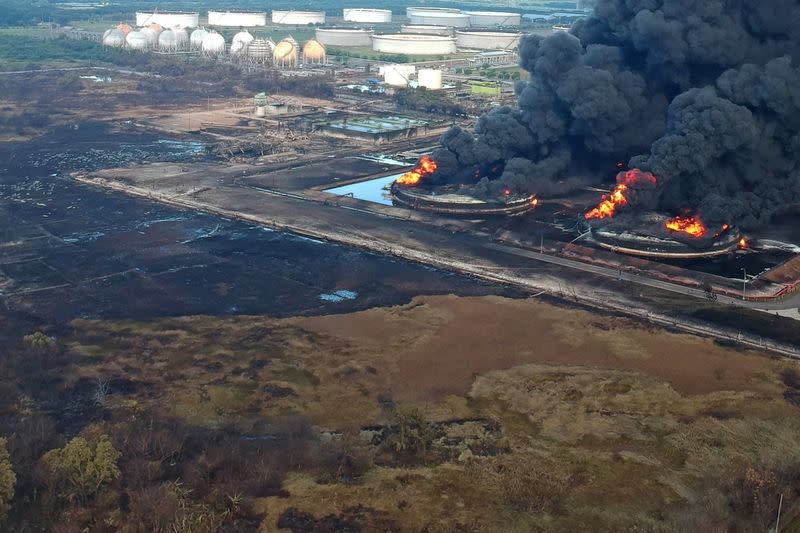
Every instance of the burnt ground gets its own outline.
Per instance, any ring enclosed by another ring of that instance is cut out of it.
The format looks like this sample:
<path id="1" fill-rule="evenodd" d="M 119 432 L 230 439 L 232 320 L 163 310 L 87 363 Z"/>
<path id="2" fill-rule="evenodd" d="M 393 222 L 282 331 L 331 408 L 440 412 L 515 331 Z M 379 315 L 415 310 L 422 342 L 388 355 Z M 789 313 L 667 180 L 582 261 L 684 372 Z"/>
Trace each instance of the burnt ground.
<path id="1" fill-rule="evenodd" d="M 200 213 L 183 211 L 158 204 L 77 184 L 65 175 L 68 171 L 119 166 L 149 160 L 191 161 L 206 157 L 202 145 L 190 139 L 173 139 L 102 124 L 86 124 L 77 129 L 63 128 L 31 142 L 0 144 L 0 245 L 4 252 L 0 257 L 0 288 L 5 314 L 29 324 L 60 322 L 76 318 L 138 318 L 194 314 L 269 314 L 275 316 L 344 312 L 405 302 L 419 294 L 451 293 L 469 295 L 509 292 L 491 284 L 338 245 L 320 242 Z M 339 290 L 353 292 L 330 296 Z"/>

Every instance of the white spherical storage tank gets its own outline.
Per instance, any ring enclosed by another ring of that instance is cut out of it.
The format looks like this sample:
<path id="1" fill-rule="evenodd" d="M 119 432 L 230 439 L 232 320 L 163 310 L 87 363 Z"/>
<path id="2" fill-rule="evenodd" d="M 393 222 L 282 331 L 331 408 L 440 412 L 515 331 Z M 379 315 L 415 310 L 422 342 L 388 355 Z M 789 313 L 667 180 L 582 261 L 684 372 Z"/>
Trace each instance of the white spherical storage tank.
<path id="1" fill-rule="evenodd" d="M 415 72 L 417 68 L 413 65 L 401 64 L 392 64 L 379 67 L 379 74 L 383 77 L 386 84 L 394 86 L 407 86 L 410 78 Z"/>
<path id="2" fill-rule="evenodd" d="M 375 23 L 379 24 L 384 23 L 391 23 L 392 19 L 392 14 L 391 10 L 383 9 L 357 8 L 345 8 L 343 11 L 343 21 L 365 23 Z"/>
<path id="3" fill-rule="evenodd" d="M 143 28 L 139 31 L 146 37 L 147 41 L 147 45 L 151 48 L 157 46 L 158 42 L 158 38 L 160 34 L 163 30 L 160 25 L 156 24 L 150 24 L 152 25 Z"/>
<path id="4" fill-rule="evenodd" d="M 476 11 L 465 11 L 464 13 L 470 16 L 470 26 L 477 27 L 508 26 L 519 26 L 521 23 L 521 15 L 516 13 L 504 12 Z"/>
<path id="5" fill-rule="evenodd" d="M 356 47 L 371 46 L 372 42 L 372 32 L 364 29 L 346 28 L 316 28 L 316 40 L 326 46 L 351 47 Z"/>
<path id="6" fill-rule="evenodd" d="M 204 54 L 212 56 L 217 56 L 225 53 L 226 45 L 224 37 L 220 34 L 212 30 L 204 37 L 201 48 Z"/>
<path id="7" fill-rule="evenodd" d="M 290 37 L 288 37 L 278 42 L 273 54 L 273 62 L 276 66 L 287 67 L 297 66 L 299 54 L 296 41 Z"/>
<path id="8" fill-rule="evenodd" d="M 451 37 L 432 35 L 398 34 L 384 34 L 382 35 L 373 35 L 372 40 L 373 46 L 373 50 L 380 52 L 414 55 L 444 55 L 456 53 L 456 48 L 455 39 Z"/>
<path id="9" fill-rule="evenodd" d="M 470 27 L 470 16 L 462 13 L 437 12 L 431 11 L 414 11 L 409 20 L 412 25 L 435 25 L 458 28 Z"/>
<path id="10" fill-rule="evenodd" d="M 101 43 L 105 46 L 112 47 L 123 47 L 126 42 L 126 38 L 124 34 L 121 30 L 115 28 L 106 32 Z"/>
<path id="11" fill-rule="evenodd" d="M 251 60 L 257 63 L 267 63 L 271 61 L 276 46 L 273 41 L 266 39 L 254 39 L 247 47 L 247 57 Z"/>
<path id="12" fill-rule="evenodd" d="M 205 38 L 209 33 L 205 28 L 199 28 L 190 33 L 190 48 L 194 50 L 198 50 L 202 48 L 202 43 Z"/>
<path id="13" fill-rule="evenodd" d="M 208 24 L 212 26 L 245 27 L 250 27 L 265 26 L 267 22 L 267 12 L 234 11 L 208 11 Z"/>
<path id="14" fill-rule="evenodd" d="M 436 35 L 451 36 L 453 32 L 452 29 L 444 26 L 424 25 L 403 25 L 401 28 L 401 33 L 416 34 L 425 34 Z"/>
<path id="15" fill-rule="evenodd" d="M 443 77 L 442 70 L 436 69 L 420 69 L 417 74 L 418 86 L 431 90 L 438 90 L 442 89 L 442 79 Z"/>
<path id="16" fill-rule="evenodd" d="M 181 28 L 174 28 L 163 31 L 159 36 L 158 45 L 160 49 L 170 51 L 182 50 L 188 48 L 189 42 L 189 37 L 185 30 Z"/>
<path id="17" fill-rule="evenodd" d="M 521 33 L 515 32 L 481 31 L 465 31 L 456 31 L 456 44 L 459 49 L 492 50 L 511 50 L 517 48 L 521 37 Z"/>
<path id="18" fill-rule="evenodd" d="M 199 26 L 199 13 L 195 12 L 162 12 L 157 11 L 153 12 L 136 12 L 136 26 L 146 26 L 155 23 L 167 28 L 179 27 L 182 28 L 194 28 Z"/>
<path id="19" fill-rule="evenodd" d="M 285 10 L 273 10 L 271 18 L 272 22 L 277 24 L 294 25 L 321 24 L 325 23 L 325 11 L 307 11 Z"/>
<path id="20" fill-rule="evenodd" d="M 246 53 L 247 47 L 254 39 L 254 38 L 247 30 L 236 33 L 232 39 L 230 50 L 231 55 L 235 55 L 242 54 Z"/>
<path id="21" fill-rule="evenodd" d="M 126 37 L 126 43 L 129 48 L 135 50 L 143 50 L 148 48 L 150 43 L 149 39 L 142 30 L 137 30 L 129 33 Z"/>

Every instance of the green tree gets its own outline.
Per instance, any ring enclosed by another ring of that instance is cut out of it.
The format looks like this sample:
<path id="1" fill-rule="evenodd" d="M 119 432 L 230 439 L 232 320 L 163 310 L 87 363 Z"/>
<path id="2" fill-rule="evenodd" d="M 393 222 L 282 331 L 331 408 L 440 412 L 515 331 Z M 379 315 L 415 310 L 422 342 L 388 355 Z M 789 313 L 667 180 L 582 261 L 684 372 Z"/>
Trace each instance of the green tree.
<path id="1" fill-rule="evenodd" d="M 40 331 L 37 331 L 33 333 L 23 336 L 23 343 L 30 351 L 41 354 L 45 354 L 52 353 L 56 348 L 56 340 Z"/>
<path id="2" fill-rule="evenodd" d="M 16 476 L 12 468 L 9 454 L 7 450 L 5 438 L 0 438 L 0 522 L 4 519 L 10 507 L 10 503 L 14 495 L 14 488 L 16 481 Z"/>
<path id="3" fill-rule="evenodd" d="M 62 448 L 55 449 L 46 453 L 42 459 L 51 476 L 51 482 L 59 496 L 69 501 L 77 501 L 84 504 L 99 491 L 102 486 L 120 477 L 120 471 L 117 465 L 120 455 L 106 435 L 101 435 L 94 444 L 81 437 L 77 437 L 73 439 Z"/>
<path id="4" fill-rule="evenodd" d="M 431 446 L 434 436 L 432 428 L 420 410 L 413 408 L 400 408 L 395 412 L 396 432 L 387 439 L 387 443 L 397 454 L 411 458 L 420 458 Z"/>

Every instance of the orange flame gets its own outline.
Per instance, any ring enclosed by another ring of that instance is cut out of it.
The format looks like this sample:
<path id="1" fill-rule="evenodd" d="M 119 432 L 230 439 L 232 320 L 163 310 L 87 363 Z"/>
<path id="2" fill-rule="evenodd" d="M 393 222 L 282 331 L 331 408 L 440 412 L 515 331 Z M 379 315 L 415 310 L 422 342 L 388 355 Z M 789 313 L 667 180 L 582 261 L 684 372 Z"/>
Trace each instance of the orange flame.
<path id="1" fill-rule="evenodd" d="M 678 216 L 665 222 L 665 227 L 673 232 L 685 233 L 693 237 L 703 237 L 707 232 L 707 228 L 706 226 L 699 217 L 684 217 Z"/>
<path id="2" fill-rule="evenodd" d="M 404 174 L 396 180 L 397 184 L 412 186 L 416 185 L 424 178 L 435 172 L 438 167 L 437 163 L 428 156 L 423 156 L 416 167 L 412 170 Z"/>
<path id="3" fill-rule="evenodd" d="M 738 242 L 738 245 L 740 249 L 745 250 L 749 248 L 749 244 L 747 239 L 745 237 L 741 237 Z"/>
<path id="4" fill-rule="evenodd" d="M 631 187 L 640 184 L 648 183 L 652 186 L 656 185 L 657 179 L 653 174 L 636 169 L 632 169 L 625 172 L 620 172 L 617 177 L 617 184 L 611 193 L 602 196 L 601 202 L 596 207 L 585 214 L 585 219 L 597 219 L 612 218 L 620 207 L 629 205 L 629 200 L 626 194 Z"/>
<path id="5" fill-rule="evenodd" d="M 533 207 L 537 207 L 539 204 L 539 200 L 538 198 L 534 196 L 530 201 L 530 203 Z"/>

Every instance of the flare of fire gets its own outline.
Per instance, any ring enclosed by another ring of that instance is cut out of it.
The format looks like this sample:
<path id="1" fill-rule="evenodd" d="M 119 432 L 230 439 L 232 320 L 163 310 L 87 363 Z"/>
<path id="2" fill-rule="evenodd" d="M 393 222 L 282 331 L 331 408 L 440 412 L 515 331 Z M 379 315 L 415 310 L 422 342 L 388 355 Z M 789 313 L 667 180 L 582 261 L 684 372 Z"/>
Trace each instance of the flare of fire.
<path id="1" fill-rule="evenodd" d="M 424 178 L 432 174 L 437 170 L 438 166 L 436 162 L 428 156 L 423 156 L 416 167 L 412 170 L 404 174 L 396 180 L 396 183 L 409 186 L 416 186 Z"/>
<path id="2" fill-rule="evenodd" d="M 656 185 L 657 179 L 653 174 L 636 169 L 632 169 L 627 171 L 619 173 L 617 177 L 617 184 L 611 193 L 602 196 L 601 202 L 596 207 L 585 214 L 585 219 L 599 219 L 612 218 L 620 207 L 629 205 L 630 201 L 628 195 L 629 189 L 640 184 L 648 184 L 652 186 Z"/>
<path id="3" fill-rule="evenodd" d="M 698 216 L 689 216 L 685 217 L 677 216 L 676 217 L 665 222 L 665 227 L 673 232 L 684 233 L 693 237 L 702 237 L 707 233 L 708 228 Z"/>
<path id="4" fill-rule="evenodd" d="M 738 241 L 738 245 L 740 249 L 744 250 L 748 249 L 749 245 L 748 240 L 744 237 L 743 237 Z"/>

